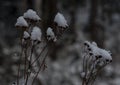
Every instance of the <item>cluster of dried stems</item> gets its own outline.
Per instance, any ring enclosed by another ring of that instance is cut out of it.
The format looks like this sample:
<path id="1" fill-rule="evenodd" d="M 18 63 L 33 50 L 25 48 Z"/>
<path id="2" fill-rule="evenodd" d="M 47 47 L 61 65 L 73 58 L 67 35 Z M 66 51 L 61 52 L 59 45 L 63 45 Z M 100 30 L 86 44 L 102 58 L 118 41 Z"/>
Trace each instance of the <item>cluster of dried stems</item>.
<path id="1" fill-rule="evenodd" d="M 83 70 L 81 74 L 82 80 L 82 85 L 94 85 L 94 83 L 98 75 L 103 68 L 108 64 L 112 62 L 112 60 L 105 59 L 104 61 L 102 58 L 104 56 L 100 55 L 96 55 L 96 57 L 93 52 L 92 54 L 92 50 L 90 46 L 88 45 L 90 44 L 84 43 L 84 47 L 82 48 L 84 48 L 83 53 Z"/>
<path id="2" fill-rule="evenodd" d="M 18 27 L 18 26 L 16 27 L 21 29 L 19 30 L 22 30 L 21 36 L 20 41 L 21 39 L 21 52 L 20 61 L 22 61 L 23 59 L 24 63 L 24 72 L 22 72 L 20 71 L 21 67 L 21 62 L 19 63 L 18 68 L 17 85 L 19 85 L 20 81 L 20 76 L 24 76 L 24 85 L 27 85 L 30 77 L 32 73 L 33 74 L 34 74 L 31 85 L 34 85 L 34 83 L 40 72 L 41 71 L 45 69 L 46 67 L 46 63 L 45 65 L 46 58 L 50 51 L 50 48 L 53 48 L 50 46 L 54 46 L 55 43 L 57 43 L 53 40 L 48 40 L 47 38 L 51 37 L 46 35 L 44 36 L 42 36 L 42 40 L 40 41 L 34 40 L 36 41 L 34 41 L 29 38 L 26 39 L 22 36 L 24 36 L 24 31 L 27 31 L 29 34 L 32 30 L 32 28 L 38 24 L 38 25 L 42 22 L 40 21 L 36 21 L 29 19 L 25 19 L 29 25 L 28 27 Z M 58 25 L 57 23 L 53 22 L 53 26 L 50 27 L 53 29 L 53 30 L 57 39 L 58 40 L 64 32 L 65 31 L 67 27 L 63 27 L 59 26 Z M 37 46 L 41 46 L 42 44 L 42 48 L 39 50 L 41 50 L 38 55 L 36 51 Z M 42 32 L 45 33 L 47 32 Z M 38 69 L 35 69 L 36 68 Z"/>
<path id="3" fill-rule="evenodd" d="M 31 85 L 34 85 L 34 83 L 38 76 L 41 70 L 44 70 L 46 67 L 45 61 L 46 61 L 47 56 L 49 53 L 51 49 L 51 46 L 54 46 L 55 42 L 59 39 L 68 26 L 60 26 L 59 23 L 57 23 L 54 21 L 52 26 L 49 29 L 51 30 L 52 28 L 53 32 L 54 32 L 52 37 L 49 35 L 45 32 L 41 32 L 46 34 L 41 36 L 43 37 L 42 38 L 37 40 L 33 40 L 29 37 L 24 37 L 24 32 L 26 31 L 31 37 L 31 33 L 33 29 L 33 27 L 34 27 L 40 24 L 41 20 L 39 21 L 38 19 L 37 21 L 27 18 L 25 18 L 25 22 L 26 20 L 28 24 L 28 26 L 16 26 L 16 27 L 21 29 L 22 30 L 21 37 L 21 52 L 20 61 L 24 60 L 24 71 L 22 72 L 20 71 L 21 67 L 21 62 L 19 63 L 18 68 L 18 72 L 17 85 L 19 85 L 20 77 L 20 76 L 24 76 L 23 81 L 24 79 L 24 85 L 27 85 L 30 78 L 32 74 L 35 76 L 32 76 L 32 81 Z M 82 85 L 93 85 L 98 75 L 101 70 L 102 69 L 108 64 L 113 60 L 106 59 L 103 59 L 103 56 L 101 55 L 94 55 L 94 51 L 93 53 L 92 50 L 89 44 L 88 43 L 84 43 L 83 58 L 83 72 L 81 73 L 82 81 Z M 38 46 L 42 46 L 43 47 L 39 49 L 41 50 L 38 54 L 37 49 Z M 64 17 L 60 15 L 60 13 L 58 13 L 58 16 Z M 61 19 L 64 20 L 64 18 Z"/>

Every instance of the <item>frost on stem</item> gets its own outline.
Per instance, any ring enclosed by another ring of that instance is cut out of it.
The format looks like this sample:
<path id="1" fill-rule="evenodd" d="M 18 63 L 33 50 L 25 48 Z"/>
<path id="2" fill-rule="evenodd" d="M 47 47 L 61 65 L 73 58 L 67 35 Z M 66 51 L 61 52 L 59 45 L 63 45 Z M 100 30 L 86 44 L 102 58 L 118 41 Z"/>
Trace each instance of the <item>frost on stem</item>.
<path id="1" fill-rule="evenodd" d="M 54 19 L 54 22 L 56 22 L 58 26 L 66 28 L 67 26 L 68 28 L 68 26 L 67 22 L 65 18 L 61 13 L 57 13 Z"/>
<path id="2" fill-rule="evenodd" d="M 40 43 L 41 39 L 42 33 L 40 28 L 38 27 L 33 27 L 33 29 L 31 33 L 31 40 L 35 41 L 39 41 Z"/>
<path id="3" fill-rule="evenodd" d="M 96 81 L 95 80 L 99 73 L 101 69 L 102 69 L 108 64 L 112 62 L 112 57 L 110 52 L 104 49 L 99 48 L 95 42 L 89 43 L 91 42 L 85 41 L 84 43 L 83 58 L 83 72 L 82 71 L 81 76 L 83 80 L 83 85 L 94 85 L 92 84 Z M 83 77 L 83 73 L 86 73 L 84 75 Z"/>
<path id="4" fill-rule="evenodd" d="M 28 9 L 27 12 L 25 12 L 23 16 L 24 16 L 25 20 L 26 19 L 37 21 L 40 21 L 41 19 L 37 14 L 36 12 L 31 9 Z"/>
<path id="5" fill-rule="evenodd" d="M 20 16 L 17 20 L 16 25 L 15 23 L 15 27 L 26 28 L 28 27 L 28 23 L 26 21 L 23 17 L 24 16 Z"/>
<path id="6" fill-rule="evenodd" d="M 47 32 L 46 31 L 47 34 L 47 38 L 49 40 L 47 41 L 52 40 L 55 42 L 57 40 L 55 35 L 52 29 L 53 28 L 48 27 Z"/>

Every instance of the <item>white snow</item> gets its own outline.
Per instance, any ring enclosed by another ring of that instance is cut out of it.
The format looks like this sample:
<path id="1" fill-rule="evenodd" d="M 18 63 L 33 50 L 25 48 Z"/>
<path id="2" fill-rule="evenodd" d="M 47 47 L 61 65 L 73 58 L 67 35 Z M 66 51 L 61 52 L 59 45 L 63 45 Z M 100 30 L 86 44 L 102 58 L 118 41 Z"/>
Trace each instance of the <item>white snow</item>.
<path id="1" fill-rule="evenodd" d="M 37 19 L 37 21 L 42 19 L 37 15 L 37 13 L 31 9 L 29 9 L 28 11 L 27 9 L 27 13 L 26 11 L 23 16 L 25 17 L 23 18 L 26 18 L 31 19 L 36 21 Z"/>
<path id="2" fill-rule="evenodd" d="M 110 52 L 103 49 L 100 49 L 100 53 L 105 59 L 112 60 L 111 53 Z"/>
<path id="3" fill-rule="evenodd" d="M 52 29 L 53 28 L 48 27 L 47 32 L 46 30 L 47 35 L 47 39 L 50 40 L 56 41 L 56 38 L 54 33 Z"/>
<path id="4" fill-rule="evenodd" d="M 22 36 L 26 39 L 30 37 L 30 34 L 26 31 L 24 31 L 24 36 Z"/>
<path id="5" fill-rule="evenodd" d="M 33 29 L 31 33 L 31 40 L 32 40 L 35 41 L 33 40 L 41 41 L 41 39 L 42 33 L 40 28 L 36 26 L 37 27 L 33 27 Z"/>
<path id="6" fill-rule="evenodd" d="M 98 46 L 94 44 L 90 44 L 90 48 L 92 49 L 92 53 L 96 56 L 99 56 L 100 54 L 100 48 L 96 47 Z"/>
<path id="7" fill-rule="evenodd" d="M 92 46 L 93 45 L 97 47 L 97 43 L 96 42 L 92 42 Z"/>
<path id="8" fill-rule="evenodd" d="M 17 20 L 16 24 L 14 25 L 17 26 L 24 27 L 28 27 L 28 23 L 26 21 L 23 17 L 24 16 L 20 16 Z"/>
<path id="9" fill-rule="evenodd" d="M 63 27 L 67 27 L 68 25 L 66 20 L 62 14 L 61 13 L 57 13 L 54 19 L 54 23 L 55 21 L 58 25 L 59 26 Z"/>
<path id="10" fill-rule="evenodd" d="M 108 51 L 107 51 L 104 49 L 99 48 L 95 42 L 89 43 L 91 42 L 86 41 L 87 45 L 88 43 L 90 47 L 94 56 L 100 56 L 101 55 L 103 59 L 105 59 L 112 60 L 111 53 Z"/>

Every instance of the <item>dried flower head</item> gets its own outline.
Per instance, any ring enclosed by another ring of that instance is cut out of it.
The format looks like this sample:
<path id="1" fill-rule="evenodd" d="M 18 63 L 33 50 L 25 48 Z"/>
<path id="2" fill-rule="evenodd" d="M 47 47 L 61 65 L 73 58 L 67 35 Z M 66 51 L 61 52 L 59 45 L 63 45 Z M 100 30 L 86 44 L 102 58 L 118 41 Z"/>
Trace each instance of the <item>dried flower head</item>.
<path id="1" fill-rule="evenodd" d="M 46 34 L 47 32 L 47 37 L 48 41 L 53 40 L 55 42 L 57 40 L 55 35 L 52 29 L 53 28 L 48 27 L 47 31 Z"/>
<path id="2" fill-rule="evenodd" d="M 15 27 L 20 28 L 27 28 L 28 27 L 28 23 L 26 21 L 23 17 L 24 16 L 20 16 L 17 20 L 17 21 L 15 25 Z"/>
<path id="3" fill-rule="evenodd" d="M 23 16 L 24 16 L 25 19 L 27 19 L 35 21 L 40 21 L 41 19 L 37 14 L 36 12 L 31 9 L 28 9 L 27 12 L 25 12 Z"/>
<path id="4" fill-rule="evenodd" d="M 64 28 L 68 27 L 68 25 L 66 19 L 64 17 L 61 13 L 57 13 L 54 19 L 54 23 L 55 21 L 59 27 L 63 27 Z"/>

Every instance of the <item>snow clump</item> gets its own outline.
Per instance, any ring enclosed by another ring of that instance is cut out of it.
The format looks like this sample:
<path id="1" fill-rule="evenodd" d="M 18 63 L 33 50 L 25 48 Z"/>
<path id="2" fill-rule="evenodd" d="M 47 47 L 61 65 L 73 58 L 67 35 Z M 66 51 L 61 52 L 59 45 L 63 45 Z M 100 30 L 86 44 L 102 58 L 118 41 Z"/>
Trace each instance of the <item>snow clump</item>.
<path id="1" fill-rule="evenodd" d="M 47 39 L 49 40 L 53 40 L 55 42 L 57 40 L 54 33 L 52 28 L 48 27 L 46 34 L 47 32 Z"/>
<path id="2" fill-rule="evenodd" d="M 66 28 L 67 26 L 68 28 L 68 26 L 67 22 L 65 18 L 61 13 L 57 13 L 54 19 L 54 22 L 56 22 L 58 26 Z"/>
<path id="3" fill-rule="evenodd" d="M 33 27 L 33 29 L 31 33 L 31 40 L 35 41 L 38 40 L 36 41 L 41 41 L 41 39 L 42 33 L 40 28 L 36 26 L 37 27 Z"/>
<path id="4" fill-rule="evenodd" d="M 17 20 L 16 25 L 15 23 L 16 28 L 17 26 L 20 27 L 28 27 L 28 23 L 26 21 L 23 17 L 24 16 L 20 16 Z"/>
<path id="5" fill-rule="evenodd" d="M 98 59 L 98 57 L 104 59 L 102 60 L 106 60 L 110 62 L 112 61 L 112 57 L 110 52 L 104 49 L 99 48 L 95 42 L 89 43 L 91 42 L 86 41 L 84 44 L 88 47 L 88 50 L 95 56 L 93 57 L 97 57 Z"/>
<path id="6" fill-rule="evenodd" d="M 24 18 L 36 21 L 42 20 L 41 19 L 37 14 L 36 12 L 31 9 L 29 9 L 28 11 L 27 9 L 27 13 L 26 11 L 23 16 L 24 16 Z"/>
<path id="7" fill-rule="evenodd" d="M 24 39 L 28 39 L 30 36 L 30 34 L 26 31 L 24 31 L 24 36 L 23 37 Z"/>

